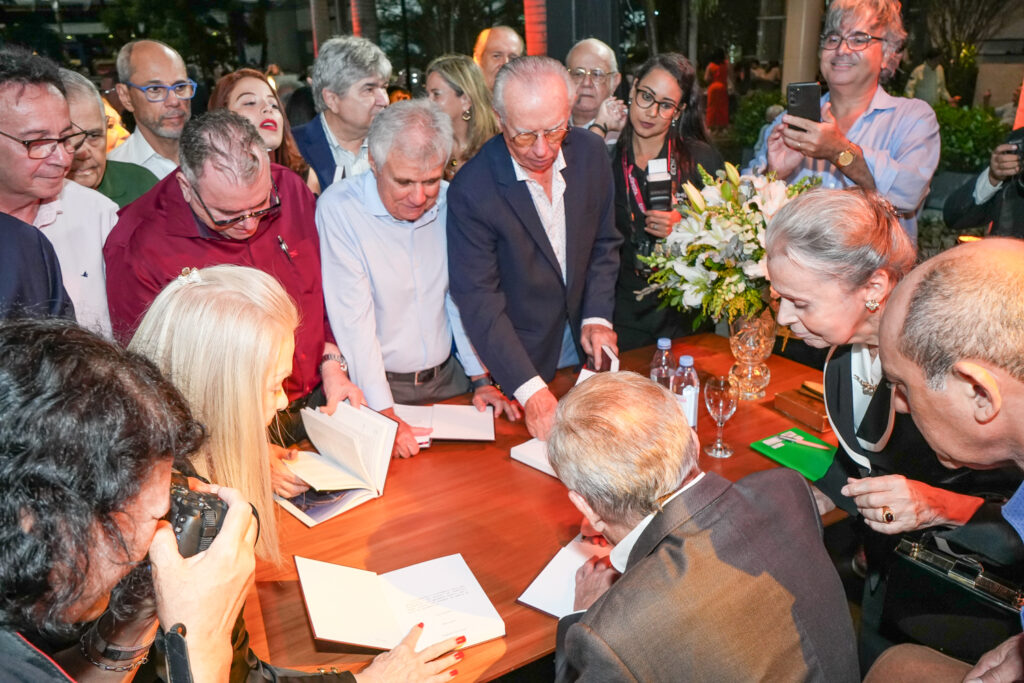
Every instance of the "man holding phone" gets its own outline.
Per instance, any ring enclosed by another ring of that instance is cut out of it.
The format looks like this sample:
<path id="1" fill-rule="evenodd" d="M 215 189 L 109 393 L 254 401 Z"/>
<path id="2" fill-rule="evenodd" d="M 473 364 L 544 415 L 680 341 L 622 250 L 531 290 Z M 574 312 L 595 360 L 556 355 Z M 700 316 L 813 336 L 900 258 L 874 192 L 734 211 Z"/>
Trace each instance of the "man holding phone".
<path id="1" fill-rule="evenodd" d="M 939 129 L 933 110 L 923 101 L 891 96 L 880 86 L 880 80 L 890 75 L 906 36 L 900 15 L 899 0 L 881 0 L 873 12 L 864 0 L 836 0 L 829 7 L 820 44 L 820 69 L 830 91 L 820 99 L 820 116 L 809 118 L 784 112 L 775 122 L 763 148 L 757 150 L 748 172 L 774 172 L 789 183 L 810 176 L 820 177 L 824 188 L 842 188 L 854 185 L 878 192 L 894 205 L 909 236 L 916 241 L 916 221 L 940 155 Z M 793 92 L 799 101 L 801 90 Z"/>

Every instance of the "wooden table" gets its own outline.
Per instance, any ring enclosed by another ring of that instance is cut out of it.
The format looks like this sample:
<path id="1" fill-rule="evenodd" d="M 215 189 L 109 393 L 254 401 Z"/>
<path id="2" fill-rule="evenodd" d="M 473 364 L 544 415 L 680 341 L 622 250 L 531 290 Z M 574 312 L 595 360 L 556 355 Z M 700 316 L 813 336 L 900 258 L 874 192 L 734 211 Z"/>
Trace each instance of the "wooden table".
<path id="1" fill-rule="evenodd" d="M 413 459 L 392 461 L 383 496 L 311 529 L 280 510 L 280 533 L 286 564 L 277 568 L 261 562 L 245 613 L 254 651 L 277 666 L 313 670 L 320 666 L 358 670 L 376 653 L 313 640 L 291 556 L 295 554 L 381 573 L 449 554 L 461 553 L 505 622 L 507 637 L 469 648 L 458 667 L 460 680 L 491 680 L 554 651 L 556 619 L 515 601 L 555 553 L 578 533 L 581 518 L 567 498 L 564 486 L 553 478 L 510 459 L 509 448 L 530 438 L 524 425 L 500 419 L 495 423 L 495 443 L 437 443 Z M 732 458 L 717 461 L 701 453 L 700 467 L 733 480 L 777 465 L 749 448 L 749 443 L 793 425 L 793 421 L 771 408 L 774 393 L 796 388 L 805 380 L 821 381 L 819 372 L 774 355 L 768 362 L 772 376 L 765 400 L 741 401 L 735 416 L 725 425 L 725 440 L 736 450 Z M 708 334 L 684 338 L 673 345 L 674 354 L 691 354 L 703 379 L 709 374 L 726 374 L 733 363 L 727 339 Z M 646 374 L 653 349 L 626 352 L 621 359 L 621 367 Z M 703 444 L 713 440 L 716 426 L 702 407 L 697 430 Z M 576 376 L 561 371 L 551 386 L 557 396 L 567 392 Z"/>

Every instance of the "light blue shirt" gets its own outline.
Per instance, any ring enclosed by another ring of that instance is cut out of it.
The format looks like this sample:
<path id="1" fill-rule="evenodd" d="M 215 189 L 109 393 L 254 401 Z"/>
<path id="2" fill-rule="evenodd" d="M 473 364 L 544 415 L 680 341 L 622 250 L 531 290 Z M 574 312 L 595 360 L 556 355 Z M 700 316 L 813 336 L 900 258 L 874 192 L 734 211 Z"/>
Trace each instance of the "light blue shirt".
<path id="1" fill-rule="evenodd" d="M 931 179 L 939 160 L 941 142 L 937 120 L 931 107 L 922 100 L 891 96 L 879 85 L 866 111 L 853 124 L 845 136 L 861 148 L 878 192 L 887 199 L 900 211 L 914 215 L 899 220 L 909 236 L 916 242 L 918 214 L 928 192 Z M 792 183 L 809 176 L 822 177 L 822 187 L 840 189 L 855 185 L 831 160 L 806 158 L 787 182 Z M 746 172 L 763 173 L 767 171 L 767 143 L 755 150 L 755 156 Z M 781 123 L 781 114 L 772 124 L 772 130 Z M 822 106 L 829 101 L 829 93 L 821 97 Z"/>
<path id="2" fill-rule="evenodd" d="M 371 409 L 389 409 L 394 403 L 384 371 L 409 373 L 437 366 L 450 356 L 454 339 L 457 355 L 469 376 L 486 373 L 466 335 L 457 309 L 449 294 L 446 236 L 446 183 L 442 182 L 436 204 L 415 221 L 402 221 L 391 216 L 380 199 L 375 175 L 371 172 L 330 185 L 317 202 L 316 221 L 320 239 L 325 304 L 336 340 L 349 365 L 349 377 L 361 388 Z"/>
<path id="3" fill-rule="evenodd" d="M 1024 538 L 1024 485 L 1022 485 L 1008 501 L 1003 506 L 1001 511 L 1004 518 L 1006 519 L 1022 538 Z M 1024 626 L 1024 612 L 1021 613 L 1022 626 Z"/>

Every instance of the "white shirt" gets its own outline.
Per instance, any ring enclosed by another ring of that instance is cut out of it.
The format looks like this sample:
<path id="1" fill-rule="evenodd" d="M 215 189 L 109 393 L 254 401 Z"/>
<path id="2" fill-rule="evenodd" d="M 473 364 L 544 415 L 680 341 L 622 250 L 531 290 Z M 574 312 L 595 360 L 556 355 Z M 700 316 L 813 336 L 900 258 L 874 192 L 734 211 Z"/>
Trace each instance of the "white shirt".
<path id="1" fill-rule="evenodd" d="M 163 179 L 178 167 L 177 163 L 155 152 L 138 128 L 135 132 L 123 143 L 108 153 L 108 158 L 117 161 L 137 164 L 152 172 L 159 179 Z"/>
<path id="2" fill-rule="evenodd" d="M 446 201 L 447 183 L 443 183 L 435 205 L 414 222 L 392 218 L 380 198 L 375 175 L 368 173 L 330 185 L 317 202 L 316 221 L 319 234 L 326 308 L 336 340 L 349 364 L 350 379 L 361 388 L 370 407 L 377 411 L 392 407 L 394 401 L 384 372 L 414 372 L 439 365 L 449 357 L 454 339 L 457 355 L 469 377 L 486 373 L 463 329 L 459 313 L 448 292 L 448 267 L 446 233 Z"/>
<path id="3" fill-rule="evenodd" d="M 370 170 L 368 158 L 368 143 L 365 137 L 360 147 L 358 155 L 354 154 L 340 145 L 327 123 L 325 114 L 321 113 L 319 117 L 336 166 L 333 182 L 363 174 Z"/>
<path id="4" fill-rule="evenodd" d="M 974 202 L 978 205 L 983 204 L 993 197 L 1000 189 L 1003 185 L 1002 181 L 993 186 L 989 176 L 989 169 L 985 168 L 978 176 L 974 187 L 973 196 Z"/>
<path id="5" fill-rule="evenodd" d="M 104 195 L 66 179 L 63 188 L 57 198 L 41 205 L 33 222 L 52 244 L 59 260 L 64 285 L 74 305 L 77 321 L 83 326 L 108 338 L 112 337 L 105 282 L 105 269 L 102 249 L 105 241 L 117 221 L 118 206 Z"/>

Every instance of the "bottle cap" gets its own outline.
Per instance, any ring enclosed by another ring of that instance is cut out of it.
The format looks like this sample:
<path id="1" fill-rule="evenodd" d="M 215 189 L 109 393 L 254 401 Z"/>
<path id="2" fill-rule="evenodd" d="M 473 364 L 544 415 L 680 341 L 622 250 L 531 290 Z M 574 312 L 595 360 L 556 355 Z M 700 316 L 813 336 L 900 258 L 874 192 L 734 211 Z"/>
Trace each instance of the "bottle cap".
<path id="1" fill-rule="evenodd" d="M 660 350 L 667 350 L 671 349 L 671 339 L 663 337 L 657 339 L 657 348 Z"/>
<path id="2" fill-rule="evenodd" d="M 679 358 L 679 367 L 692 367 L 694 363 L 693 357 L 689 355 L 684 355 Z"/>

